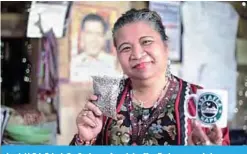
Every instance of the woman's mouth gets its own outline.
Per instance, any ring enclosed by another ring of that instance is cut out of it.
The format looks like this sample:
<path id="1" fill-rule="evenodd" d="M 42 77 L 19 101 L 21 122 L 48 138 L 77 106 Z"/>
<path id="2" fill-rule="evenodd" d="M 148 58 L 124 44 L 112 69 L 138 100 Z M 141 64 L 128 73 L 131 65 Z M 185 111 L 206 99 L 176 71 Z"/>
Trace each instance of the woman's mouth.
<path id="1" fill-rule="evenodd" d="M 151 63 L 152 62 L 144 62 L 134 65 L 133 69 L 134 68 L 137 69 L 145 69 L 147 65 Z"/>

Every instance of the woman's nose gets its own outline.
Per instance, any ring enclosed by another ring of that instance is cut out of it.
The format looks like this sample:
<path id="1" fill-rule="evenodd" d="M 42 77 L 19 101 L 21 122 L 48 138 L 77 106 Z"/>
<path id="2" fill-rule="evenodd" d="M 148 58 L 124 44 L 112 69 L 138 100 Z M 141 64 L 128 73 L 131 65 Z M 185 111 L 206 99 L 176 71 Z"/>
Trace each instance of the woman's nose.
<path id="1" fill-rule="evenodd" d="M 137 44 L 139 45 L 135 45 L 133 48 L 131 55 L 132 59 L 138 59 L 142 58 L 145 54 L 145 53 L 142 47 L 140 46 L 142 45 Z"/>

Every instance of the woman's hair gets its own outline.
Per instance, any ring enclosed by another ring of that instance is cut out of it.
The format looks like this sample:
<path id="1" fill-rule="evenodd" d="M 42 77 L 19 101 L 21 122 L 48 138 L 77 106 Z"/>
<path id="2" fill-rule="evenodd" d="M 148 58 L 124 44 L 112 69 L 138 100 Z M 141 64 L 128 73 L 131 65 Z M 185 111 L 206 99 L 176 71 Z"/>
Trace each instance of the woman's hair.
<path id="1" fill-rule="evenodd" d="M 131 23 L 141 21 L 143 21 L 147 23 L 155 30 L 161 35 L 162 40 L 167 40 L 168 38 L 165 32 L 165 27 L 164 27 L 160 16 L 155 11 L 151 11 L 148 9 L 142 9 L 138 10 L 134 9 L 132 9 L 123 14 L 115 23 L 112 32 L 114 42 L 114 46 L 116 47 L 115 36 L 116 31 L 125 25 Z"/>

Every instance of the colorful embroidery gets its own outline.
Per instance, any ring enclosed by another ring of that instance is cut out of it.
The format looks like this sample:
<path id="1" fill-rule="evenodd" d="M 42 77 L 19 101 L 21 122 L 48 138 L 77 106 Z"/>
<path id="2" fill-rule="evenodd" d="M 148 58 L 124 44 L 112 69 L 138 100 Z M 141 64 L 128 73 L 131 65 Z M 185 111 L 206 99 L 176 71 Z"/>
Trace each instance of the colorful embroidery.
<path id="1" fill-rule="evenodd" d="M 137 105 L 133 105 L 134 108 L 132 114 L 136 117 L 138 122 L 137 125 L 141 126 L 144 122 L 145 117 L 149 117 L 147 118 L 150 123 L 147 128 L 145 132 L 139 132 L 139 134 L 144 136 L 140 144 L 147 145 L 177 145 L 177 132 L 175 116 L 175 100 L 176 100 L 179 87 L 177 80 L 173 78 L 172 82 L 174 86 L 170 89 L 168 89 L 166 93 L 170 93 L 169 99 L 164 98 L 163 101 L 166 101 L 161 112 L 156 111 L 157 109 L 152 110 L 152 108 L 142 108 Z M 109 143 L 112 145 L 133 145 L 133 136 L 132 127 L 130 119 L 130 114 L 128 111 L 128 103 L 125 103 L 121 108 L 120 114 L 118 116 L 118 120 L 115 120 L 112 122 L 108 131 L 109 137 Z M 155 119 L 151 120 L 153 117 L 157 117 Z M 127 98 L 126 101 L 130 101 Z M 154 116 L 154 111 L 156 113 Z M 127 97 L 130 95 L 126 96 Z"/>

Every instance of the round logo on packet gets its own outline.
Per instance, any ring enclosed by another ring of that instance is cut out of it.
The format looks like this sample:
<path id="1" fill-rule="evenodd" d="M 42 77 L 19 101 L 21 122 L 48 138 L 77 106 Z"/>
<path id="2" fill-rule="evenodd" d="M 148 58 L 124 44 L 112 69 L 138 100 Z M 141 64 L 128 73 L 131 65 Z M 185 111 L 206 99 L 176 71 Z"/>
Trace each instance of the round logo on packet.
<path id="1" fill-rule="evenodd" d="M 208 124 L 213 124 L 217 122 L 221 117 L 222 116 L 222 112 L 223 108 L 221 99 L 216 94 L 212 93 L 205 93 L 201 95 L 198 102 L 198 114 L 199 118 L 203 123 Z"/>

